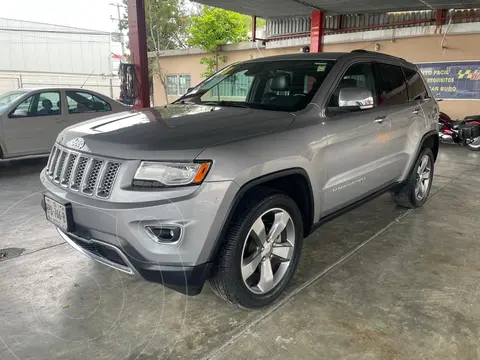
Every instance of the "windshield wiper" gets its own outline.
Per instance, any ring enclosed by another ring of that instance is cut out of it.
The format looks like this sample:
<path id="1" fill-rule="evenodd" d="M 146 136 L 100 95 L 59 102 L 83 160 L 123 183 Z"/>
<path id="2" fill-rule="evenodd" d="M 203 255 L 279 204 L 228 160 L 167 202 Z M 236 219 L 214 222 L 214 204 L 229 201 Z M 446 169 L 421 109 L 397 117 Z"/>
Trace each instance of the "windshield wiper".
<path id="1" fill-rule="evenodd" d="M 223 100 L 219 101 L 211 101 L 203 102 L 200 104 L 205 105 L 210 105 L 219 106 L 232 107 L 249 108 L 249 106 L 244 103 L 237 102 L 233 101 L 228 101 Z"/>
<path id="2" fill-rule="evenodd" d="M 199 104 L 192 101 L 186 100 L 178 100 L 174 103 L 182 104 L 183 106 L 183 104 L 192 105 L 197 105 Z"/>

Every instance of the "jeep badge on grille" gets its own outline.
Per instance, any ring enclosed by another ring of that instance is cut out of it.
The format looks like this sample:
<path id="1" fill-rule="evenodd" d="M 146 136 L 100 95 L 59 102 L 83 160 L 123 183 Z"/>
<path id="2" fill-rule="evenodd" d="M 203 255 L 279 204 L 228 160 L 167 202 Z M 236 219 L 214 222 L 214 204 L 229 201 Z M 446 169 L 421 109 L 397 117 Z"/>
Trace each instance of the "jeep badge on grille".
<path id="1" fill-rule="evenodd" d="M 67 143 L 67 146 L 73 149 L 79 150 L 83 148 L 85 144 L 83 138 L 75 138 Z"/>

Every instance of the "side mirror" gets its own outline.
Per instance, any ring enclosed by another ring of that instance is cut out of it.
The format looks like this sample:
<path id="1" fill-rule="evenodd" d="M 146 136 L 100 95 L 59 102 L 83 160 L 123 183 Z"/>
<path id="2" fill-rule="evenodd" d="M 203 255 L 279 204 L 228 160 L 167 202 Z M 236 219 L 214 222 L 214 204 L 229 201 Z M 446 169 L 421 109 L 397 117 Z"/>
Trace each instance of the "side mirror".
<path id="1" fill-rule="evenodd" d="M 339 108 L 350 108 L 353 110 L 357 109 L 360 110 L 369 109 L 373 108 L 374 104 L 373 94 L 370 90 L 363 88 L 344 88 L 340 90 L 339 97 Z"/>

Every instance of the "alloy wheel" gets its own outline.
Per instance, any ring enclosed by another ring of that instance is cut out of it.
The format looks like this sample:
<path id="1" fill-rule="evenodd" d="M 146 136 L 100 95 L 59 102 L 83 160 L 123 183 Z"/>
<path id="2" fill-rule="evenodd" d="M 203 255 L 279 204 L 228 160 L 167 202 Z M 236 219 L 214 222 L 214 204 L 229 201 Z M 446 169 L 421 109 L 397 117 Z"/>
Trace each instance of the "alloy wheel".
<path id="1" fill-rule="evenodd" d="M 254 222 L 249 231 L 243 246 L 241 264 L 241 272 L 244 283 L 249 290 L 255 294 L 266 294 L 275 288 L 285 276 L 291 264 L 294 252 L 295 242 L 295 228 L 292 218 L 286 210 L 279 208 L 274 208 L 265 212 Z"/>
<path id="2" fill-rule="evenodd" d="M 431 160 L 428 155 L 424 155 L 421 160 L 417 169 L 417 173 L 415 187 L 415 195 L 416 199 L 420 201 L 424 199 L 427 194 L 430 185 L 431 177 Z"/>
<path id="3" fill-rule="evenodd" d="M 473 141 L 467 144 L 470 148 L 477 149 L 479 149 L 480 147 L 480 137 L 477 137 L 473 139 Z"/>

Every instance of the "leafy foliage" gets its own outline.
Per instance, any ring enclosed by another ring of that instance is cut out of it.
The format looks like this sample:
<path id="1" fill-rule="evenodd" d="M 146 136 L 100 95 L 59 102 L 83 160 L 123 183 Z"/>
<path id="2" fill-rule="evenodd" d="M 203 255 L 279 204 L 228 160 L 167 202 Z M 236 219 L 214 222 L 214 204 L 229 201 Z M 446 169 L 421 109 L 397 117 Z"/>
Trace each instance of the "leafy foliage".
<path id="1" fill-rule="evenodd" d="M 248 40 L 248 28 L 245 23 L 242 15 L 237 13 L 217 8 L 203 7 L 201 14 L 197 16 L 193 16 L 191 20 L 189 45 L 199 47 L 209 52 L 216 52 L 218 46 L 225 44 Z"/>
<path id="2" fill-rule="evenodd" d="M 189 29 L 190 36 L 188 42 L 189 45 L 200 48 L 214 55 L 202 58 L 200 62 L 208 67 L 203 76 L 210 76 L 214 71 L 218 69 L 218 61 L 221 60 L 225 61 L 225 58 L 219 58 L 218 53 L 218 46 L 225 44 L 239 42 L 248 40 L 248 28 L 243 15 L 233 12 L 221 9 L 204 6 L 200 14 L 192 17 Z"/>
<path id="3" fill-rule="evenodd" d="M 189 23 L 187 14 L 184 10 L 183 0 L 145 0 L 146 23 L 147 33 L 147 46 L 150 51 L 165 50 L 186 47 L 186 31 Z M 125 12 L 119 24 L 120 31 L 128 30 L 128 17 Z M 127 6 L 127 0 L 123 0 L 124 5 Z"/>

